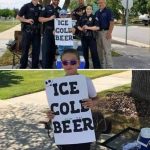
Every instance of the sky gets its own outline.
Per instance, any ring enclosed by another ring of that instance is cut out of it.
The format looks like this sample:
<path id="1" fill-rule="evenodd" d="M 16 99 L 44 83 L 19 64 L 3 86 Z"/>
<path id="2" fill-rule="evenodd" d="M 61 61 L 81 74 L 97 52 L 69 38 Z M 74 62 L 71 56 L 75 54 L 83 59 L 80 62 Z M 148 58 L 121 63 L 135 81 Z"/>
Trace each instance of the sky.
<path id="1" fill-rule="evenodd" d="M 31 2 L 31 0 L 0 0 L 0 9 L 8 8 L 11 9 L 16 8 L 20 9 L 22 5 L 26 3 Z M 64 1 L 65 0 L 60 0 L 60 2 L 59 6 L 61 7 L 63 5 Z"/>

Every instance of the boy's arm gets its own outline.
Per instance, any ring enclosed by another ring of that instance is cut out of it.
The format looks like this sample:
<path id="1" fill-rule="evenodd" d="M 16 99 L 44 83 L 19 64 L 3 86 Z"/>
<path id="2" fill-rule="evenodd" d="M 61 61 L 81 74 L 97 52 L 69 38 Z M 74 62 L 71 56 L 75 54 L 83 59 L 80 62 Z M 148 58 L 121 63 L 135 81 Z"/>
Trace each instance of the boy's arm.
<path id="1" fill-rule="evenodd" d="M 97 105 L 99 98 L 98 96 L 95 97 L 87 99 L 86 98 L 84 103 L 83 101 L 83 106 L 87 108 L 91 108 L 91 109 Z"/>
<path id="2" fill-rule="evenodd" d="M 93 107 L 96 106 L 99 100 L 99 96 L 95 96 L 97 97 L 92 98 L 93 103 Z"/>

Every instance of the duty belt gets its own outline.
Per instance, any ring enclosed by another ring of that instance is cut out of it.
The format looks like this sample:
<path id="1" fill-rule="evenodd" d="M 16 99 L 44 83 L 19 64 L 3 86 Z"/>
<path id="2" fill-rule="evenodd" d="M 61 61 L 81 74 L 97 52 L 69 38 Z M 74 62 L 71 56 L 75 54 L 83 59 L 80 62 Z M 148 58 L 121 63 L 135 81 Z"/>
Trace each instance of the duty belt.
<path id="1" fill-rule="evenodd" d="M 54 30 L 54 28 L 50 26 L 46 26 L 45 29 L 50 30 Z"/>
<path id="2" fill-rule="evenodd" d="M 100 29 L 100 31 L 105 31 L 110 30 L 108 28 L 106 29 Z"/>
<path id="3" fill-rule="evenodd" d="M 32 32 L 40 30 L 40 25 L 24 25 L 24 28 L 23 29 L 28 32 Z"/>

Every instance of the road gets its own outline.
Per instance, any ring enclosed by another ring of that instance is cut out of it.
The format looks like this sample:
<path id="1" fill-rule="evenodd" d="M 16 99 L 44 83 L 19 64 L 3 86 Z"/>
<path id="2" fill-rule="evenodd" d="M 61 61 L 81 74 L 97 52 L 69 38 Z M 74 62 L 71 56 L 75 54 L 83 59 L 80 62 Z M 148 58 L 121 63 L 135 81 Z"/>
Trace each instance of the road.
<path id="1" fill-rule="evenodd" d="M 149 45 L 150 45 L 150 27 L 138 26 L 129 26 L 128 29 L 128 40 L 130 40 L 136 42 L 143 43 Z M 126 30 L 125 26 L 115 26 L 113 32 L 113 37 L 118 37 L 124 39 L 125 39 L 125 36 Z"/>

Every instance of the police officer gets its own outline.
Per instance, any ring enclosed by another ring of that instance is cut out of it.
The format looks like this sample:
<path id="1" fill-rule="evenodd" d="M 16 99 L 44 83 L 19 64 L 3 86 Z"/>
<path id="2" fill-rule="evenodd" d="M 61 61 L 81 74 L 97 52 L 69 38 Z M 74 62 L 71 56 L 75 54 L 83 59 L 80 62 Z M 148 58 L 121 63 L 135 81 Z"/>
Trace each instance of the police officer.
<path id="1" fill-rule="evenodd" d="M 86 6 L 84 4 L 84 0 L 76 0 L 78 1 L 78 5 L 79 5 L 77 8 L 72 11 L 71 15 L 73 20 L 77 20 L 75 21 L 78 22 L 80 18 L 84 13 L 85 15 L 85 10 Z M 74 27 L 75 31 L 75 35 L 79 37 L 80 37 L 80 32 L 77 27 L 76 24 Z"/>
<path id="2" fill-rule="evenodd" d="M 83 55 L 85 59 L 85 68 L 88 69 L 89 67 L 89 49 L 90 47 L 91 56 L 93 64 L 93 67 L 97 69 L 101 68 L 100 67 L 100 61 L 98 55 L 96 43 L 96 40 L 94 36 L 94 32 L 93 31 L 99 30 L 99 26 L 97 20 L 96 20 L 94 15 L 92 13 L 92 7 L 91 5 L 87 5 L 86 8 L 86 12 L 80 19 L 77 26 L 78 28 L 81 32 L 81 40 L 83 52 Z"/>
<path id="3" fill-rule="evenodd" d="M 32 0 L 31 2 L 24 5 L 20 10 L 16 18 L 20 20 L 22 24 L 22 55 L 20 61 L 20 68 L 26 68 L 28 63 L 28 55 L 31 44 L 32 44 L 32 68 L 38 68 L 39 59 L 40 47 L 40 43 L 41 39 L 40 32 L 41 27 L 39 26 L 41 25 L 39 21 L 38 20 L 42 7 L 39 3 L 38 5 L 39 0 Z"/>
<path id="4" fill-rule="evenodd" d="M 72 16 L 73 19 L 78 21 L 83 14 L 85 13 L 85 10 L 86 6 L 84 4 L 84 0 L 78 0 L 78 5 L 79 5 L 74 11 L 73 9 Z"/>
<path id="5" fill-rule="evenodd" d="M 53 63 L 55 60 L 56 49 L 54 36 L 53 32 L 54 28 L 54 19 L 59 17 L 59 11 L 62 9 L 57 5 L 59 4 L 59 0 L 52 0 L 52 4 L 50 4 L 45 7 L 44 6 L 40 15 L 39 20 L 39 21 L 43 23 L 44 27 L 44 30 L 42 44 L 42 67 L 45 68 L 53 68 Z"/>
<path id="6" fill-rule="evenodd" d="M 113 68 L 113 64 L 111 52 L 111 43 L 112 33 L 114 25 L 114 17 L 112 12 L 111 9 L 108 8 L 106 4 L 106 0 L 98 0 L 99 7 L 100 9 L 95 13 L 96 19 L 97 19 L 99 23 L 100 31 L 98 31 L 97 38 L 96 37 L 97 42 L 97 46 L 99 57 L 101 61 L 102 68 Z"/>

